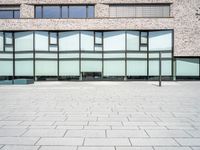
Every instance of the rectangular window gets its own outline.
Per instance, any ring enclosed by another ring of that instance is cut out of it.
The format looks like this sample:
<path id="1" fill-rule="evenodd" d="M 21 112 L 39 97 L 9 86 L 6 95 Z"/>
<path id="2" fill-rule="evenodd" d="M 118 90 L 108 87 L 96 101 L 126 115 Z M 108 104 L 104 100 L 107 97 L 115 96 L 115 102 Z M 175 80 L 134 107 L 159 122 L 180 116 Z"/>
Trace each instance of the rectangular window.
<path id="1" fill-rule="evenodd" d="M 11 19 L 16 18 L 14 19 L 20 18 L 20 8 L 18 7 L 0 7 L 0 19 Z"/>
<path id="2" fill-rule="evenodd" d="M 148 43 L 148 32 L 140 32 L 140 51 L 147 51 Z"/>
<path id="3" fill-rule="evenodd" d="M 94 35 L 95 36 L 94 43 L 95 47 L 95 51 L 102 51 L 103 47 L 103 32 L 95 32 Z"/>
<path id="4" fill-rule="evenodd" d="M 170 17 L 170 4 L 142 4 L 144 5 L 138 4 L 134 4 L 136 5 L 110 5 L 110 17 L 148 17 Z"/>
<path id="5" fill-rule="evenodd" d="M 66 19 L 67 18 L 77 19 L 86 18 L 94 18 L 94 6 L 90 5 L 86 6 L 88 5 L 66 5 L 61 6 L 36 6 L 35 9 L 35 18 L 44 18 L 48 19 L 53 18 L 53 19 L 60 18 Z"/>
<path id="6" fill-rule="evenodd" d="M 69 9 L 69 18 L 86 18 L 87 17 L 86 12 L 86 7 L 84 6 L 70 6 Z"/>
<path id="7" fill-rule="evenodd" d="M 4 51 L 13 51 L 13 33 L 11 32 L 5 32 L 4 35 Z"/>
<path id="8" fill-rule="evenodd" d="M 52 51 L 57 51 L 58 45 L 57 47 L 58 43 L 57 40 L 58 42 L 58 34 L 55 32 L 49 32 L 49 50 Z"/>
<path id="9" fill-rule="evenodd" d="M 48 19 L 49 18 L 60 18 L 60 7 L 58 6 L 43 6 L 43 17 Z"/>

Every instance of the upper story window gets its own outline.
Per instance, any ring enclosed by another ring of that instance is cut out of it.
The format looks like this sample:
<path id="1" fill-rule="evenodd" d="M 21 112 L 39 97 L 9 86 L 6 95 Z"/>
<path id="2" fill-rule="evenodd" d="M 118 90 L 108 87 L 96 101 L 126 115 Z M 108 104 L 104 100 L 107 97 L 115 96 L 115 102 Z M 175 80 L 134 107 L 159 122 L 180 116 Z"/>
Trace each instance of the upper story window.
<path id="1" fill-rule="evenodd" d="M 110 17 L 139 17 L 137 18 L 144 17 L 156 17 L 160 18 L 165 17 L 170 17 L 170 4 L 133 4 L 129 5 L 110 5 Z"/>
<path id="2" fill-rule="evenodd" d="M 0 6 L 0 19 L 10 19 L 17 18 L 15 19 L 20 18 L 20 8 L 18 7 L 12 6 L 14 7 L 5 7 L 7 6 L 4 7 Z"/>
<path id="3" fill-rule="evenodd" d="M 67 6 L 36 6 L 35 9 L 35 18 L 44 18 L 49 19 L 64 18 L 62 19 L 70 18 L 74 19 L 89 18 L 94 18 L 94 6 L 92 5 L 71 5 Z"/>

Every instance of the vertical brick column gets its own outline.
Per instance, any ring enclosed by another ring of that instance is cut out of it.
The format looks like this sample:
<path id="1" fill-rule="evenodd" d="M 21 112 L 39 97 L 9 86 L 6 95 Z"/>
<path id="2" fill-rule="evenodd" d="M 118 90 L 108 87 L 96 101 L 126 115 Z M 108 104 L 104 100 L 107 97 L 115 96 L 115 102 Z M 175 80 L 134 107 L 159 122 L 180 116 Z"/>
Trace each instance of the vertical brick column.
<path id="1" fill-rule="evenodd" d="M 34 5 L 22 4 L 20 6 L 20 17 L 23 18 L 34 18 Z"/>
<path id="2" fill-rule="evenodd" d="M 101 3 L 95 5 L 95 16 L 96 18 L 100 18 L 109 17 L 109 5 L 103 4 L 99 4 Z"/>

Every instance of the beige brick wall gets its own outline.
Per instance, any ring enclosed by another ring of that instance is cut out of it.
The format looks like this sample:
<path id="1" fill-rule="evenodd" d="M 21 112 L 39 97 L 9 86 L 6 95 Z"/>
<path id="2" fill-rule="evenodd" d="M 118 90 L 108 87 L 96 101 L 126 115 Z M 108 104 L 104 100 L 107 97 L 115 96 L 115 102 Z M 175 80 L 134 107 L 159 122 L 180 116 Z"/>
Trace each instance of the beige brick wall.
<path id="1" fill-rule="evenodd" d="M 59 0 L 1 0 L 0 4 L 9 4 L 11 5 L 16 4 L 20 4 L 21 12 L 21 19 L 0 19 L 0 30 L 126 30 L 124 29 L 130 30 L 143 29 L 147 30 L 164 29 L 174 29 L 174 52 L 175 56 L 200 56 L 200 22 L 196 17 L 195 13 L 197 8 L 200 7 L 200 0 L 122 0 Z M 114 3 L 173 3 L 171 7 L 171 18 L 114 18 L 109 18 L 109 5 Z M 34 19 L 34 4 L 78 4 L 95 4 L 95 19 Z"/>

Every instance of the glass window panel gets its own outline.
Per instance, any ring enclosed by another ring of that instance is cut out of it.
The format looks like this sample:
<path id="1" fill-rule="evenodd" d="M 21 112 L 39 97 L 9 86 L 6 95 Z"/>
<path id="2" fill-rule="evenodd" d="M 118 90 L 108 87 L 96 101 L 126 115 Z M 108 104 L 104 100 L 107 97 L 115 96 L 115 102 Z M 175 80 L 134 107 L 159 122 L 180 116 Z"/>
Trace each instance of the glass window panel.
<path id="1" fill-rule="evenodd" d="M 116 61 L 104 61 L 104 76 L 124 76 L 125 74 L 125 62 L 123 61 L 118 61 L 114 60 Z"/>
<path id="2" fill-rule="evenodd" d="M 127 61 L 127 75 L 130 76 L 147 76 L 147 60 L 129 60 L 131 61 Z"/>
<path id="3" fill-rule="evenodd" d="M 60 32 L 59 35 L 59 50 L 62 51 L 79 51 L 79 32 L 77 31 L 71 31 L 67 32 Z"/>
<path id="4" fill-rule="evenodd" d="M 95 51 L 102 51 L 103 50 L 103 46 L 101 45 L 95 45 Z"/>
<path id="5" fill-rule="evenodd" d="M 86 6 L 69 6 L 69 18 L 86 18 Z"/>
<path id="6" fill-rule="evenodd" d="M 9 19 L 13 18 L 13 11 L 5 10 L 0 10 L 0 19 Z"/>
<path id="7" fill-rule="evenodd" d="M 57 33 L 55 32 L 50 32 L 50 44 L 57 44 Z"/>
<path id="8" fill-rule="evenodd" d="M 18 76 L 33 76 L 33 61 L 15 61 L 15 75 Z"/>
<path id="9" fill-rule="evenodd" d="M 12 76 L 13 74 L 13 61 L 1 61 L 0 59 L 0 67 L 1 65 L 0 70 L 0 76 Z"/>
<path id="10" fill-rule="evenodd" d="M 102 72 L 102 62 L 100 61 L 87 61 L 83 60 L 85 61 L 81 61 L 81 72 Z"/>
<path id="11" fill-rule="evenodd" d="M 5 44 L 13 44 L 13 38 L 12 33 L 10 33 L 6 32 L 5 35 Z"/>
<path id="12" fill-rule="evenodd" d="M 140 46 L 140 50 L 143 51 L 147 51 L 147 46 Z"/>
<path id="13" fill-rule="evenodd" d="M 14 11 L 14 18 L 17 18 L 15 19 L 20 18 L 20 11 Z"/>
<path id="14" fill-rule="evenodd" d="M 86 50 L 93 51 L 94 51 L 94 32 L 86 31 L 82 31 L 81 34 L 81 50 L 85 50 L 88 51 Z"/>
<path id="15" fill-rule="evenodd" d="M 137 31 L 127 31 L 127 50 L 130 50 L 139 51 L 139 32 Z"/>
<path id="16" fill-rule="evenodd" d="M 36 6 L 35 13 L 35 17 L 38 18 L 42 18 L 42 7 L 40 6 Z"/>
<path id="17" fill-rule="evenodd" d="M 103 39 L 102 41 L 102 34 L 103 36 L 102 32 L 95 32 L 95 44 L 102 44 Z"/>
<path id="18" fill-rule="evenodd" d="M 16 32 L 15 35 L 15 50 L 18 51 L 28 51 L 33 50 L 33 32 Z"/>
<path id="19" fill-rule="evenodd" d="M 38 60 L 34 63 L 36 63 L 35 69 L 37 77 L 38 76 L 57 76 L 57 70 L 58 64 L 57 66 L 57 61 L 38 61 Z"/>
<path id="20" fill-rule="evenodd" d="M 149 50 L 152 51 L 157 51 L 172 50 L 172 31 L 156 31 L 154 32 L 149 32 Z"/>
<path id="21" fill-rule="evenodd" d="M 177 65 L 176 68 L 177 72 L 176 73 L 177 76 L 199 76 L 199 59 L 182 58 L 181 58 L 180 58 L 176 60 Z"/>
<path id="22" fill-rule="evenodd" d="M 62 6 L 62 18 L 68 18 L 68 6 Z"/>
<path id="23" fill-rule="evenodd" d="M 13 51 L 13 45 L 5 45 L 5 51 Z"/>
<path id="24" fill-rule="evenodd" d="M 3 51 L 4 45 L 4 41 L 3 32 L 0 32 L 0 51 Z"/>
<path id="25" fill-rule="evenodd" d="M 104 32 L 104 51 L 125 51 L 125 32 L 123 31 L 115 31 L 111 32 Z"/>
<path id="26" fill-rule="evenodd" d="M 58 6 L 43 6 L 43 18 L 60 18 L 61 17 L 60 14 L 60 7 Z"/>
<path id="27" fill-rule="evenodd" d="M 147 44 L 147 32 L 141 32 L 141 44 Z"/>
<path id="28" fill-rule="evenodd" d="M 90 18 L 94 18 L 94 13 L 95 15 L 94 10 L 94 6 L 88 6 L 87 9 L 87 14 L 88 12 L 87 17 Z"/>
<path id="29" fill-rule="evenodd" d="M 68 76 L 66 75 L 71 76 L 79 76 L 79 70 L 80 72 L 79 67 L 79 61 L 60 61 L 59 64 L 59 75 L 64 76 Z"/>
<path id="30" fill-rule="evenodd" d="M 35 31 L 35 49 L 41 51 L 48 51 L 48 45 L 49 47 L 48 40 L 48 32 L 37 31 L 36 33 Z"/>
<path id="31" fill-rule="evenodd" d="M 50 45 L 49 49 L 50 47 L 50 51 L 57 51 L 58 48 L 57 45 Z"/>

